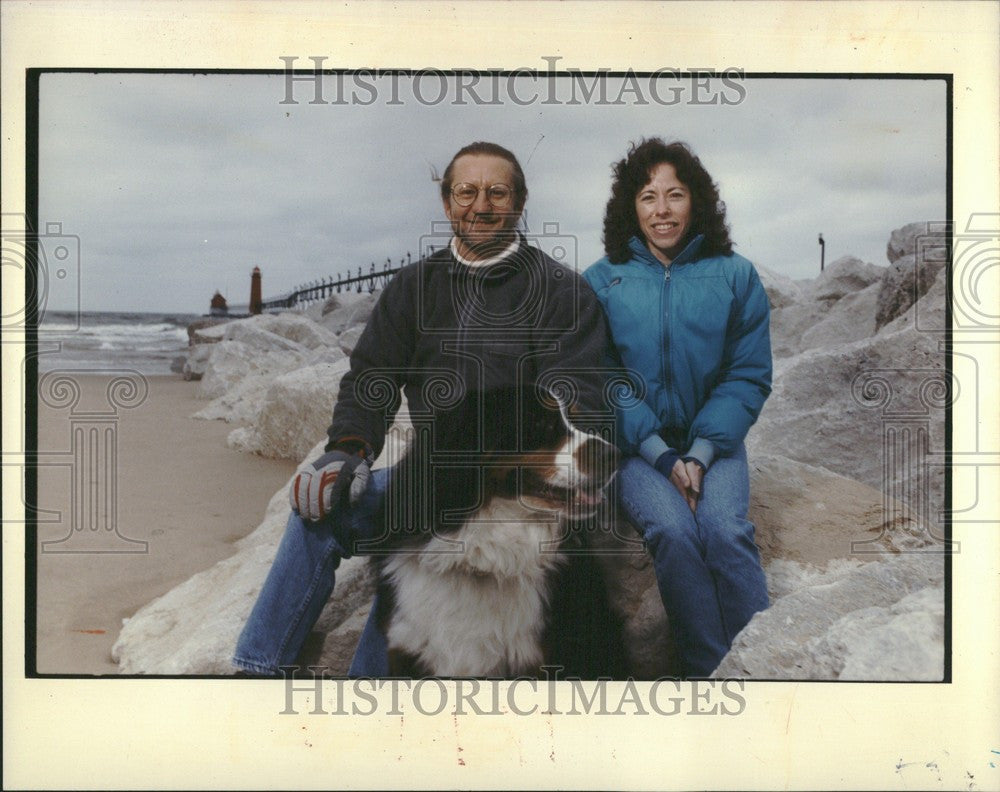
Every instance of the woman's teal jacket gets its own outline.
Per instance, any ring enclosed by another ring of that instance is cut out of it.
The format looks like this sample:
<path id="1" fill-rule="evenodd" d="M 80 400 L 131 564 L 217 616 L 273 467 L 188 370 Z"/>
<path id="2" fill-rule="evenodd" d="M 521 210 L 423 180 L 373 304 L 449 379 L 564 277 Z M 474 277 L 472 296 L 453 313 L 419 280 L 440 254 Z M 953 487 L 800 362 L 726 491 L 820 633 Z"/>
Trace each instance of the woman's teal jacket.
<path id="1" fill-rule="evenodd" d="M 630 240 L 631 259 L 618 265 L 603 257 L 582 274 L 596 293 L 606 312 L 618 355 L 636 390 L 632 403 L 619 409 L 619 441 L 625 453 L 640 453 L 651 465 L 668 448 L 698 459 L 708 468 L 715 456 L 734 452 L 756 419 L 771 389 L 772 369 L 768 298 L 752 263 L 738 255 L 698 258 L 703 237 L 697 236 L 666 269 L 637 237 Z"/>

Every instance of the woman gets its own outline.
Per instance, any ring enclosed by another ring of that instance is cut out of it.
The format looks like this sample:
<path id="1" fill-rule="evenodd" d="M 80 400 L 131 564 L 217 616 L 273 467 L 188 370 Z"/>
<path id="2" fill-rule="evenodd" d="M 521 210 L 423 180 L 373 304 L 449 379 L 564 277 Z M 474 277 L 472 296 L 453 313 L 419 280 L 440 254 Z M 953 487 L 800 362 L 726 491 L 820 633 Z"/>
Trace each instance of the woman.
<path id="1" fill-rule="evenodd" d="M 754 540 L 754 527 L 747 519 L 750 485 L 743 441 L 770 391 L 771 369 L 768 298 L 751 263 L 733 252 L 725 220 L 725 207 L 709 174 L 686 145 L 653 138 L 632 146 L 626 158 L 614 165 L 614 181 L 604 220 L 605 256 L 583 273 L 605 309 L 617 351 L 636 388 L 634 404 L 619 411 L 619 440 L 627 456 L 619 472 L 620 503 L 644 537 L 651 553 L 660 592 L 672 626 L 684 677 L 709 676 L 753 614 L 768 607 L 765 579 Z"/>

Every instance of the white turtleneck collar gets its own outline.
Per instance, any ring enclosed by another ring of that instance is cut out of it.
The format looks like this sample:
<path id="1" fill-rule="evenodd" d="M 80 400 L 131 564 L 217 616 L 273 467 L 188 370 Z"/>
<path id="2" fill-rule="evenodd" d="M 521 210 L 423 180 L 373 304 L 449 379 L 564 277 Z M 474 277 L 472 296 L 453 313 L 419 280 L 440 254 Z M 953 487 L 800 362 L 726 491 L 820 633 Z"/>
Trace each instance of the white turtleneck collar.
<path id="1" fill-rule="evenodd" d="M 512 255 L 517 250 L 520 245 L 520 235 L 515 233 L 514 239 L 508 247 L 500 253 L 495 256 L 486 259 L 473 261 L 465 258 L 458 253 L 457 247 L 456 238 L 452 237 L 450 244 L 451 251 L 458 262 L 471 267 L 486 267 L 497 263 Z"/>

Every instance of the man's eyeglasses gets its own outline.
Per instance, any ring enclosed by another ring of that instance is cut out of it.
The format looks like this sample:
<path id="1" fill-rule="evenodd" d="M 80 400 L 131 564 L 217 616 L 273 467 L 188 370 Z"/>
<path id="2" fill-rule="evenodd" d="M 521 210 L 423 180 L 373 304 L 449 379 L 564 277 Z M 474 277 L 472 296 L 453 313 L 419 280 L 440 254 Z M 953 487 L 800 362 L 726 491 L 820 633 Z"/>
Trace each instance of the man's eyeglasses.
<path id="1" fill-rule="evenodd" d="M 512 188 L 504 184 L 495 184 L 485 188 L 486 198 L 492 206 L 500 208 L 508 206 L 511 202 L 513 194 Z M 471 206 L 476 200 L 481 189 L 477 186 L 469 183 L 459 183 L 452 188 L 451 195 L 457 204 L 464 207 Z"/>

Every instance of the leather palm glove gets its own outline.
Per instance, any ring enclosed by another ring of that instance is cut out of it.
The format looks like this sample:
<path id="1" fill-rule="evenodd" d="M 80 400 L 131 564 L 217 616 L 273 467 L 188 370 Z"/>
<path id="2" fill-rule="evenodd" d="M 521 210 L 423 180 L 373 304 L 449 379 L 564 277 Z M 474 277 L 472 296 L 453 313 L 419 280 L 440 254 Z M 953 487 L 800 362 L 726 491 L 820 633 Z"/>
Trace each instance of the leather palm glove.
<path id="1" fill-rule="evenodd" d="M 292 509 L 305 519 L 315 522 L 329 515 L 338 505 L 346 493 L 350 504 L 357 502 L 366 490 L 371 476 L 371 457 L 365 455 L 363 450 L 353 453 L 333 449 L 313 462 L 302 465 L 297 472 L 290 489 L 290 504 Z"/>

